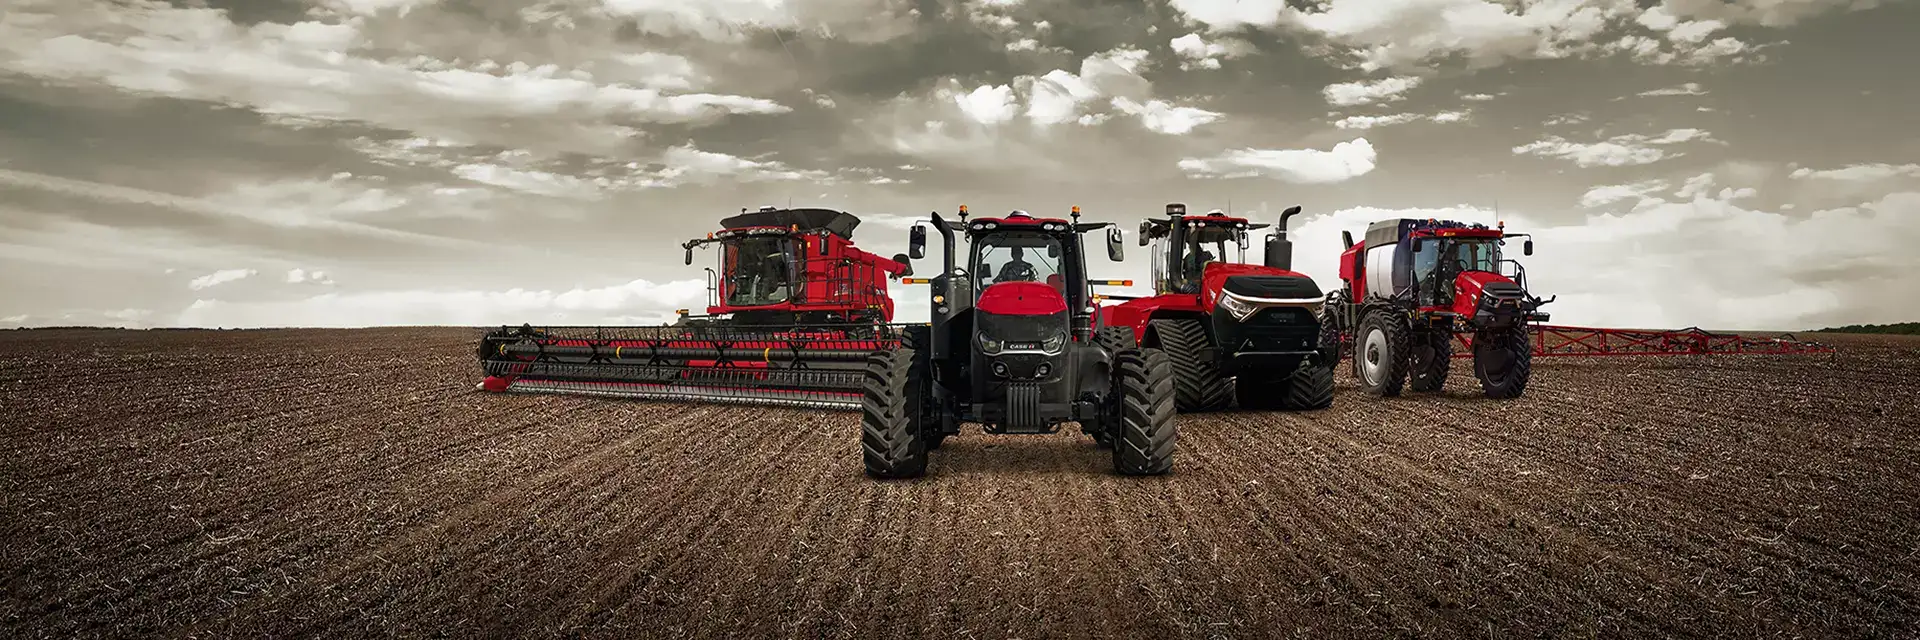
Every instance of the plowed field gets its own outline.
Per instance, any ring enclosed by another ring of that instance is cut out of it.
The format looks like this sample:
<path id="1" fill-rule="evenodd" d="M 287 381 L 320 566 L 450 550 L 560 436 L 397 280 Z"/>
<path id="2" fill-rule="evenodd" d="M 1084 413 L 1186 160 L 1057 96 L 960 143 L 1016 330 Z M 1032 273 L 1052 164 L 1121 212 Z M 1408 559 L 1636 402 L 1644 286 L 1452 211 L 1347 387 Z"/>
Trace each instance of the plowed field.
<path id="1" fill-rule="evenodd" d="M 19 331 L 0 336 L 0 637 L 291 636 L 940 637 L 1720 636 L 1915 637 L 1920 623 L 1920 340 L 1833 337 L 1840 354 L 1793 357 L 1543 359 L 1523 400 L 1486 401 L 1463 366 L 1443 396 L 1363 398 L 1343 372 L 1334 409 L 1307 414 L 1241 413 L 1183 416 L 1175 474 L 1146 480 L 1113 476 L 1106 453 L 1082 436 L 962 436 L 934 454 L 929 478 L 877 483 L 861 475 L 855 414 L 475 392 L 474 331 L 455 329 L 211 332 Z"/>

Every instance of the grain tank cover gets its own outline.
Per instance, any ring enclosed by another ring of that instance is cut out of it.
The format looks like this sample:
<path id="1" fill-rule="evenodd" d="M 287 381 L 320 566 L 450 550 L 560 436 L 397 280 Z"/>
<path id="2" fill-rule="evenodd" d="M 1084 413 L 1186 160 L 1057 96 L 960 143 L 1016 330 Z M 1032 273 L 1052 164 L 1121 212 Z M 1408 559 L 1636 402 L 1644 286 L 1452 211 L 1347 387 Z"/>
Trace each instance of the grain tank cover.
<path id="1" fill-rule="evenodd" d="M 855 228 L 860 222 L 858 218 L 846 212 L 821 208 L 798 208 L 764 210 L 739 214 L 721 220 L 722 227 L 728 229 L 751 227 L 791 227 L 796 225 L 803 231 L 813 231 L 824 230 L 849 241 Z"/>

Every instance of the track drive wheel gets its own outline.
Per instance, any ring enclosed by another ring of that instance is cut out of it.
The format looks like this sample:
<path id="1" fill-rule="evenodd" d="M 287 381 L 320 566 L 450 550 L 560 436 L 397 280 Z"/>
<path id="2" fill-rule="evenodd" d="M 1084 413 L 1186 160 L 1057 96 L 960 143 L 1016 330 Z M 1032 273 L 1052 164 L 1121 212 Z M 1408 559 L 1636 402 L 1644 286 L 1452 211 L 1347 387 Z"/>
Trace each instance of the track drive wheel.
<path id="1" fill-rule="evenodd" d="M 1403 315 L 1387 310 L 1376 310 L 1368 313 L 1359 324 L 1353 355 L 1355 373 L 1362 389 L 1370 394 L 1381 397 L 1394 397 L 1400 394 L 1408 378 L 1408 371 L 1411 358 L 1408 320 Z"/>
<path id="2" fill-rule="evenodd" d="M 1159 341 L 1158 347 L 1165 351 L 1174 372 L 1176 405 L 1181 412 L 1226 410 L 1233 398 L 1233 381 L 1222 375 L 1214 360 L 1215 346 L 1201 321 L 1190 319 L 1171 319 L 1167 320 L 1154 320 L 1151 324 Z"/>
<path id="3" fill-rule="evenodd" d="M 1498 399 L 1519 398 L 1523 393 L 1530 378 L 1533 351 L 1529 331 L 1525 325 L 1507 329 L 1483 330 L 1476 334 L 1473 343 L 1475 373 L 1487 397 Z"/>
<path id="4" fill-rule="evenodd" d="M 878 478 L 909 478 L 923 475 L 927 465 L 927 441 L 923 437 L 925 422 L 922 417 L 919 377 L 923 374 L 914 367 L 914 350 L 904 348 L 877 352 L 869 356 L 864 371 L 862 407 L 862 445 L 866 474 Z"/>
<path id="5" fill-rule="evenodd" d="M 1410 384 L 1412 390 L 1419 392 L 1441 391 L 1449 374 L 1452 355 L 1452 333 L 1444 329 L 1434 329 L 1426 332 L 1425 336 L 1411 345 Z"/>
<path id="6" fill-rule="evenodd" d="M 1160 349 L 1131 348 L 1122 351 L 1115 356 L 1114 393 L 1119 396 L 1118 429 L 1112 449 L 1114 469 L 1122 475 L 1162 475 L 1172 470 L 1177 435 L 1174 372 L 1166 354 Z"/>

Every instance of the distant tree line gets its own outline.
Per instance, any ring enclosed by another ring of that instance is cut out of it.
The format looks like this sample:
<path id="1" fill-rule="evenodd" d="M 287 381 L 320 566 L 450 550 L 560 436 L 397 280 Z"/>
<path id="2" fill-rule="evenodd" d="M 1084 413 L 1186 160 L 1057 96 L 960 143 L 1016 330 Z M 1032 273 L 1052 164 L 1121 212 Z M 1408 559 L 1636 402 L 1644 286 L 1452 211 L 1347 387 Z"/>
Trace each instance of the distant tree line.
<path id="1" fill-rule="evenodd" d="M 1851 325 L 1819 329 L 1814 332 L 1870 334 L 1920 335 L 1920 322 L 1871 325 Z"/>

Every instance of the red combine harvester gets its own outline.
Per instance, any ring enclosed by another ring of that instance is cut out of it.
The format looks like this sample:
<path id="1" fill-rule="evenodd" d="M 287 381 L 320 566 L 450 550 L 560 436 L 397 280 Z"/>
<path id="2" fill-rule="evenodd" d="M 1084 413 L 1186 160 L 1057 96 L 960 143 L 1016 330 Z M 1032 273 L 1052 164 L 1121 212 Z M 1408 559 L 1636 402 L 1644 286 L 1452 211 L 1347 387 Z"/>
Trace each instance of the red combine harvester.
<path id="1" fill-rule="evenodd" d="M 702 317 L 684 312 L 674 325 L 647 327 L 502 327 L 482 337 L 478 355 L 487 376 L 481 388 L 492 391 L 567 393 L 648 399 L 844 409 L 859 407 L 863 363 L 870 353 L 899 345 L 898 328 L 890 324 L 893 308 L 886 280 L 911 273 L 904 254 L 889 260 L 853 247 L 851 234 L 860 221 L 849 213 L 825 209 L 762 209 L 723 219 L 723 230 L 683 244 L 690 265 L 695 247 L 721 244 L 720 270 L 709 270 L 709 306 Z"/>
<path id="2" fill-rule="evenodd" d="M 987 433 L 1054 434 L 1064 422 L 1075 422 L 1097 442 L 1111 447 L 1113 469 L 1124 475 L 1162 475 L 1172 469 L 1176 432 L 1172 369 L 1161 349 L 1138 347 L 1127 327 L 1094 328 L 1091 286 L 1120 283 L 1088 279 L 1082 235 L 1106 227 L 1108 258 L 1122 259 L 1121 232 L 1109 223 L 1080 223 L 1078 206 L 1068 219 L 1034 217 L 1018 211 L 1004 217 L 967 219 L 964 205 L 957 223 L 932 214 L 930 224 L 943 235 L 943 266 L 938 277 L 910 280 L 930 285 L 931 323 L 904 327 L 905 344 L 874 353 L 867 361 L 861 443 L 866 473 L 883 479 L 924 475 L 929 453 L 968 422 L 983 424 Z M 910 256 L 924 257 L 927 227 L 915 226 L 911 234 Z M 956 249 L 956 232 L 964 233 L 969 247 Z"/>
<path id="3" fill-rule="evenodd" d="M 1266 239 L 1264 265 L 1245 263 L 1250 232 L 1270 226 L 1212 211 L 1202 216 L 1188 215 L 1184 204 L 1166 204 L 1166 218 L 1144 220 L 1140 226 L 1140 245 L 1152 244 L 1154 297 L 1102 296 L 1126 301 L 1100 309 L 1101 326 L 1128 327 L 1140 344 L 1165 350 L 1176 374 L 1177 404 L 1180 411 L 1225 410 L 1235 399 L 1244 409 L 1324 409 L 1333 402 L 1333 370 L 1339 354 L 1334 334 L 1323 333 L 1320 315 L 1326 297 L 1310 277 L 1291 271 L 1291 243 L 1286 236 L 1286 221 L 1301 211 L 1296 205 L 1283 212 L 1275 232 Z M 1231 247 L 1236 260 L 1222 263 Z"/>
<path id="4" fill-rule="evenodd" d="M 1526 236 L 1483 225 L 1434 220 L 1395 219 L 1371 223 L 1361 244 L 1343 231 L 1345 246 L 1338 268 L 1343 287 L 1332 295 L 1325 320 L 1338 331 L 1342 345 L 1352 345 L 1354 374 L 1365 391 L 1378 396 L 1398 396 L 1410 380 L 1414 391 L 1440 391 L 1449 373 L 1455 335 L 1472 336 L 1464 340 L 1474 359 L 1474 371 L 1487 397 L 1518 398 L 1530 380 L 1532 352 L 1529 324 L 1549 318 L 1537 308 L 1553 299 L 1542 300 L 1526 292 L 1524 269 L 1515 261 L 1502 258 L 1501 248 L 1507 237 Z M 1532 255 L 1532 241 L 1529 235 L 1522 253 Z M 1511 266 L 1511 275 L 1501 272 L 1503 266 Z"/>

